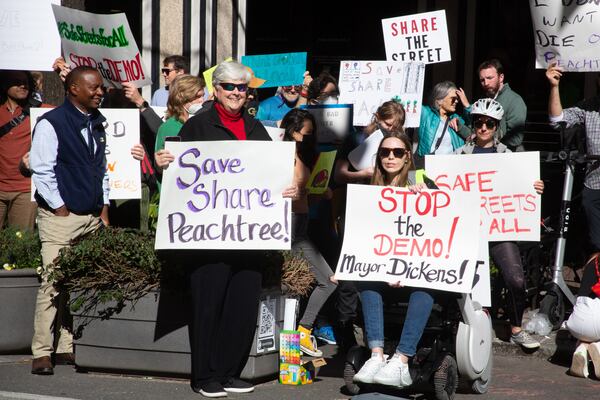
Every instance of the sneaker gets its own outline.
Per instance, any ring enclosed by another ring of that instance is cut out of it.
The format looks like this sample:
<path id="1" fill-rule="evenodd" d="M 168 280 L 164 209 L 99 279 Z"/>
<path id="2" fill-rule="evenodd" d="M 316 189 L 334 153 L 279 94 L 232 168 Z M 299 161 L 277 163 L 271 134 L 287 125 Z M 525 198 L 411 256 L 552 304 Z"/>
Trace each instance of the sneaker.
<path id="1" fill-rule="evenodd" d="M 298 330 L 300 333 L 300 348 L 305 354 L 316 357 L 320 357 L 323 355 L 322 351 L 318 349 L 315 337 L 311 335 L 311 330 L 299 325 Z"/>
<path id="2" fill-rule="evenodd" d="M 589 374 L 588 365 L 588 351 L 586 345 L 580 344 L 576 349 L 573 355 L 572 359 L 572 363 L 569 372 L 571 375 L 586 378 L 588 378 Z"/>
<path id="3" fill-rule="evenodd" d="M 354 375 L 353 380 L 355 382 L 360 382 L 369 384 L 373 383 L 373 379 L 379 370 L 385 366 L 388 355 L 383 355 L 383 357 L 378 353 L 372 353 L 370 359 L 368 359 L 358 372 Z"/>
<path id="4" fill-rule="evenodd" d="M 511 335 L 510 342 L 521 346 L 528 349 L 534 349 L 540 347 L 540 343 L 523 330 L 522 330 L 517 333 Z"/>
<path id="5" fill-rule="evenodd" d="M 336 340 L 332 326 L 328 325 L 324 326 L 322 326 L 318 328 L 317 328 L 313 331 L 314 335 L 317 339 L 322 341 L 328 344 L 335 345 L 337 344 Z"/>
<path id="6" fill-rule="evenodd" d="M 227 393 L 224 388 L 220 383 L 216 382 L 209 382 L 198 387 L 192 386 L 193 391 L 199 393 L 205 397 L 214 398 L 227 397 Z"/>
<path id="7" fill-rule="evenodd" d="M 412 383 L 412 379 L 410 375 L 409 368 L 407 363 L 402 362 L 399 355 L 395 354 L 375 375 L 373 379 L 374 383 L 391 386 L 402 387 L 410 386 Z"/>
<path id="8" fill-rule="evenodd" d="M 254 386 L 247 382 L 237 378 L 229 378 L 224 384 L 223 382 L 223 387 L 226 392 L 237 393 L 249 393 L 254 391 Z"/>

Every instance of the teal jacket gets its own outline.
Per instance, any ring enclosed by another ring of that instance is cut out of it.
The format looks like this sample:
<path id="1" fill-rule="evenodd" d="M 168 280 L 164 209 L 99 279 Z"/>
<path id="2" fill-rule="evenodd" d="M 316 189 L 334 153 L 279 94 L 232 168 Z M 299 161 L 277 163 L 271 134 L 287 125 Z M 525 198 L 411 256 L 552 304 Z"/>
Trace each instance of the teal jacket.
<path id="1" fill-rule="evenodd" d="M 417 151 L 418 156 L 423 156 L 430 153 L 431 147 L 440 123 L 444 123 L 441 119 L 438 111 L 427 105 L 423 105 L 421 113 L 420 124 L 418 130 L 418 135 L 419 141 Z M 465 124 L 464 120 L 456 114 L 449 115 L 449 119 L 458 118 L 459 120 L 459 129 L 458 133 L 448 126 L 446 133 L 446 135 L 450 134 L 453 151 L 464 145 L 466 139 L 471 133 L 470 129 Z"/>

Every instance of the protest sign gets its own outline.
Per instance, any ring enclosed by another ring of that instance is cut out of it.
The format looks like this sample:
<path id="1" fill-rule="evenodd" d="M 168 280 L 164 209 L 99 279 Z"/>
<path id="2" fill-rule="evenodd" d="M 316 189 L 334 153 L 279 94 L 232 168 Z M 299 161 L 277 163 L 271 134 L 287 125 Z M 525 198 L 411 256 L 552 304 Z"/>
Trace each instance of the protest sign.
<path id="1" fill-rule="evenodd" d="M 166 116 L 167 107 L 161 106 L 151 106 L 151 107 L 158 116 L 164 121 L 166 121 L 167 117 Z"/>
<path id="2" fill-rule="evenodd" d="M 140 141 L 139 111 L 135 109 L 100 109 L 106 119 L 104 126 L 106 133 L 106 150 L 107 166 L 110 188 L 109 198 L 113 200 L 122 199 L 141 199 L 141 181 L 140 162 L 134 159 L 130 152 L 131 148 Z M 39 117 L 52 109 L 50 108 L 31 108 L 31 125 L 32 132 Z M 32 196 L 35 191 L 32 181 Z"/>
<path id="3" fill-rule="evenodd" d="M 82 65 L 94 67 L 100 72 L 106 85 L 121 88 L 123 82 L 133 82 L 138 88 L 152 83 L 143 64 L 138 48 L 124 13 L 111 14 L 107 15 L 95 14 L 64 7 L 52 5 L 62 45 L 63 54 L 66 61 L 72 68 Z"/>
<path id="4" fill-rule="evenodd" d="M 32 0 L 22 1 L 0 0 L 0 54 L 0 69 L 13 70 L 46 71 L 52 71 L 52 66 L 56 58 L 60 57 L 61 53 L 60 40 L 52 12 L 51 4 L 60 4 L 60 0 Z"/>
<path id="5" fill-rule="evenodd" d="M 318 143 L 341 143 L 350 132 L 353 125 L 352 119 L 353 115 L 353 106 L 350 104 L 320 104 L 318 105 L 301 105 L 300 108 L 309 111 L 314 117 L 317 125 L 316 134 Z"/>
<path id="6" fill-rule="evenodd" d="M 209 94 L 212 94 L 214 89 L 212 83 L 212 79 L 214 71 L 215 71 L 219 64 L 216 65 L 204 71 L 203 74 L 204 80 Z M 228 58 L 223 61 L 226 62 L 232 61 L 232 57 L 228 57 Z"/>
<path id="7" fill-rule="evenodd" d="M 296 53 L 287 53 L 260 55 L 242 56 L 241 62 L 252 69 L 255 75 L 267 81 L 260 87 L 262 88 L 295 85 L 302 85 L 304 78 L 304 73 L 306 70 L 306 64 L 307 52 L 298 52 Z"/>
<path id="8" fill-rule="evenodd" d="M 407 63 L 383 61 L 341 61 L 339 79 L 340 103 L 354 104 L 354 126 L 365 126 L 371 123 L 374 114 L 382 103 L 393 99 L 403 105 L 406 113 L 405 127 L 419 127 L 425 71 L 425 64 L 418 62 Z"/>
<path id="9" fill-rule="evenodd" d="M 343 245 L 334 278 L 342 280 L 400 282 L 404 285 L 467 293 L 471 292 L 475 268 L 479 253 L 478 244 L 479 216 L 471 211 L 478 203 L 478 197 L 471 193 L 430 190 L 414 193 L 405 188 L 350 184 L 348 188 L 344 237 Z"/>
<path id="10" fill-rule="evenodd" d="M 593 71 L 600 71 L 600 56 L 598 52 L 598 45 L 600 45 L 600 36 L 598 8 L 598 1 L 591 1 L 529 0 L 534 31 L 534 38 L 536 57 L 536 68 L 545 69 L 550 63 L 554 62 L 566 71 L 582 72 Z"/>
<path id="11" fill-rule="evenodd" d="M 337 150 L 327 152 L 321 152 L 313 169 L 306 185 L 306 188 L 309 194 L 322 194 L 326 192 L 332 172 Z"/>
<path id="12" fill-rule="evenodd" d="M 386 57 L 387 61 L 418 61 L 427 64 L 450 61 L 451 57 L 445 11 L 441 10 L 391 18 L 382 20 Z"/>
<path id="13" fill-rule="evenodd" d="M 485 231 L 481 226 L 479 241 L 479 255 L 473 282 L 472 296 L 472 300 L 478 302 L 483 307 L 491 307 L 491 293 L 489 245 Z"/>
<path id="14" fill-rule="evenodd" d="M 358 171 L 375 166 L 375 159 L 378 147 L 381 141 L 384 137 L 383 133 L 378 129 L 366 138 L 363 143 L 362 143 L 348 154 L 348 160 L 353 167 Z"/>
<path id="15" fill-rule="evenodd" d="M 294 142 L 228 141 L 206 141 L 202 142 L 166 142 L 166 147 L 176 158 L 163 173 L 155 249 L 238 249 L 289 250 L 291 245 L 291 199 L 284 199 L 281 192 L 292 183 L 295 146 Z"/>
<path id="16" fill-rule="evenodd" d="M 478 193 L 481 199 L 481 221 L 491 241 L 517 240 L 522 241 L 540 241 L 540 233 L 541 197 L 534 191 L 533 184 L 540 177 L 539 160 L 539 152 L 520 152 L 514 153 L 474 154 L 466 155 L 428 155 L 425 159 L 425 165 L 428 177 L 434 180 L 440 189 Z"/>
<path id="17" fill-rule="evenodd" d="M 282 141 L 284 137 L 285 130 L 281 128 L 272 127 L 264 126 L 267 131 L 267 132 L 271 138 L 272 141 Z"/>

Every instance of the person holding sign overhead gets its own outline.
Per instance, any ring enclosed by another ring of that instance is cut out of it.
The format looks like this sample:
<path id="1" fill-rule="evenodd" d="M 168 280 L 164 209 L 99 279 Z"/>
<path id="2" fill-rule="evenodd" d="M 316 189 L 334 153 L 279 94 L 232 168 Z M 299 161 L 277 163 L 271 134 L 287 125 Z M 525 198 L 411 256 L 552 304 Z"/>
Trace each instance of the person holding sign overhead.
<path id="1" fill-rule="evenodd" d="M 511 342 L 529 349 L 539 348 L 540 344 L 526 332 L 521 329 L 522 318 L 526 302 L 526 289 L 524 273 L 518 246 L 515 242 L 490 242 L 490 255 L 501 272 L 505 283 L 508 288 L 512 307 L 508 312 L 511 328 Z M 505 112 L 499 102 L 489 98 L 484 98 L 475 102 L 471 107 L 475 136 L 473 140 L 469 140 L 464 146 L 456 150 L 455 154 L 479 154 L 512 152 L 509 148 L 498 140 L 498 129 Z M 544 181 L 538 180 L 532 183 L 537 193 L 541 195 L 544 189 Z"/>
<path id="2" fill-rule="evenodd" d="M 412 384 L 408 363 L 409 358 L 416 354 L 417 347 L 432 309 L 434 301 L 431 294 L 432 290 L 413 289 L 410 295 L 407 313 L 399 343 L 393 356 L 387 361 L 388 355 L 384 355 L 384 329 L 383 298 L 389 287 L 396 288 L 401 287 L 401 283 L 389 284 L 378 282 L 372 282 L 362 281 L 357 284 L 361 299 L 368 346 L 371 350 L 371 356 L 354 377 L 354 381 L 365 383 L 374 383 L 399 387 L 404 387 Z M 382 140 L 378 147 L 374 173 L 370 183 L 374 185 L 385 186 L 406 187 L 411 184 L 408 179 L 409 170 L 414 169 L 410 140 L 405 134 L 393 133 Z M 415 185 L 408 187 L 413 191 L 420 191 L 425 185 Z"/>
<path id="3" fill-rule="evenodd" d="M 465 124 L 464 120 L 456 114 L 456 107 L 461 98 L 462 90 L 457 88 L 455 84 L 449 81 L 443 81 L 434 86 L 430 95 L 429 105 L 424 105 L 422 108 L 420 123 L 418 130 L 418 145 L 416 153 L 420 161 L 426 154 L 450 154 L 455 150 L 464 144 L 465 139 L 471 134 L 470 130 Z"/>
<path id="4" fill-rule="evenodd" d="M 301 195 L 292 201 L 292 251 L 304 257 L 308 262 L 311 270 L 315 276 L 317 283 L 309 298 L 306 308 L 298 326 L 300 333 L 300 349 L 308 355 L 319 357 L 323 354 L 317 347 L 315 338 L 312 334 L 313 326 L 318 313 L 329 297 L 335 290 L 337 285 L 330 279 L 335 275 L 317 248 L 308 236 L 309 209 L 307 192 L 302 189 Z M 280 127 L 285 129 L 283 141 L 296 141 L 296 150 L 294 180 L 299 188 L 305 188 L 309 178 L 311 169 L 314 165 L 316 158 L 315 132 L 316 124 L 314 117 L 307 110 L 294 109 L 284 116 Z"/>
<path id="5" fill-rule="evenodd" d="M 208 250 L 187 252 L 180 254 L 190 269 L 190 282 L 192 297 L 192 314 L 190 319 L 191 377 L 191 386 L 194 391 L 211 398 L 227 396 L 227 392 L 240 393 L 253 392 L 254 386 L 238 378 L 246 362 L 255 331 L 261 287 L 262 275 L 260 268 L 259 252 L 250 250 L 228 251 Z M 215 100 L 211 105 L 203 107 L 201 112 L 186 122 L 179 133 L 182 141 L 272 140 L 262 124 L 249 115 L 243 107 L 252 74 L 244 65 L 236 62 L 223 62 L 215 70 L 212 78 Z M 154 153 L 157 167 L 164 169 L 174 160 L 174 155 L 164 149 Z M 297 186 L 291 186 L 283 193 L 284 197 L 297 198 L 299 193 Z"/>

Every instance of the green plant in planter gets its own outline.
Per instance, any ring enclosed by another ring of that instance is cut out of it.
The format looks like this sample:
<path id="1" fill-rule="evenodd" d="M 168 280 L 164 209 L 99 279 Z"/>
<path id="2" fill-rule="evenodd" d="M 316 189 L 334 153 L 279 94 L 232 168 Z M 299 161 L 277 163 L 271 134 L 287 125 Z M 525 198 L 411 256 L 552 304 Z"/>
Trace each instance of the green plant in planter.
<path id="1" fill-rule="evenodd" d="M 4 229 L 0 229 L 0 267 L 5 270 L 32 268 L 38 271 L 41 267 L 41 257 L 40 250 L 41 246 L 37 232 L 33 232 L 26 230 L 20 230 L 13 227 L 8 227 Z"/>

